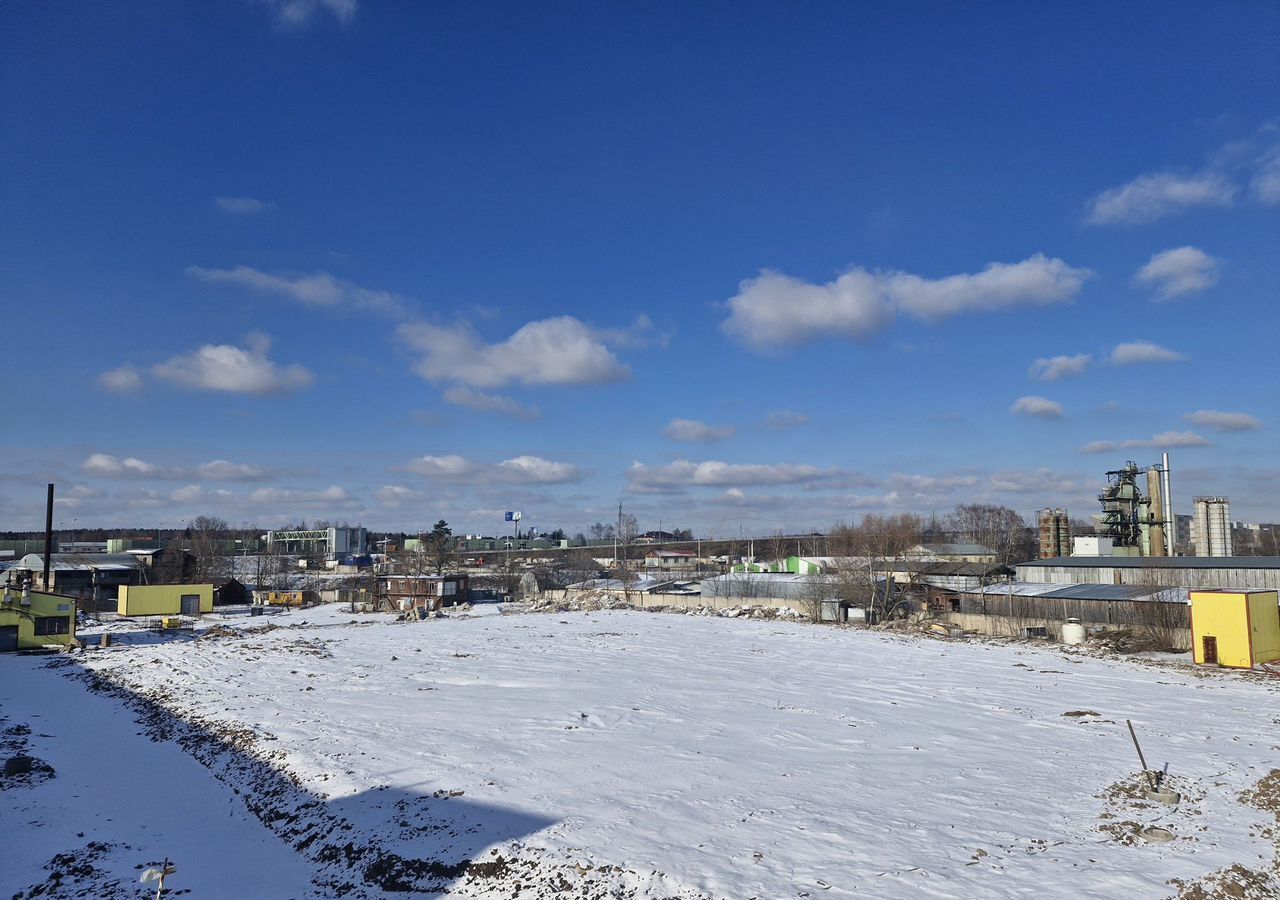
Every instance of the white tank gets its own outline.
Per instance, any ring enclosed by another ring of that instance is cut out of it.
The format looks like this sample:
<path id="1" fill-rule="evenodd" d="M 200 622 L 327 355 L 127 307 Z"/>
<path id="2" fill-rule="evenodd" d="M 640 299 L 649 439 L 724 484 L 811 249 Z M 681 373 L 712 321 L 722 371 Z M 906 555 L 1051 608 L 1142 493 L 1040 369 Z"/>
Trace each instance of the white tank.
<path id="1" fill-rule="evenodd" d="M 1076 618 L 1068 618 L 1062 627 L 1062 642 L 1067 645 L 1081 645 L 1085 643 L 1086 635 L 1086 630 L 1084 625 Z"/>

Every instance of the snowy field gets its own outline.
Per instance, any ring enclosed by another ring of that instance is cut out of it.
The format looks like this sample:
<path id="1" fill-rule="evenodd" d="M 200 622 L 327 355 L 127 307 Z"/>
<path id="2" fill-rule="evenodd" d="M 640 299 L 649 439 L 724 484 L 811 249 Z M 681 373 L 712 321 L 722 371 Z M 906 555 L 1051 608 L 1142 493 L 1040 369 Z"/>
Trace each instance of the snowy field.
<path id="1" fill-rule="evenodd" d="M 0 824 L 7 836 L 0 897 L 140 897 L 136 867 L 171 857 L 180 869 L 169 884 L 194 898 L 436 895 L 501 898 L 1055 898 L 1276 898 L 1276 817 L 1280 803 L 1280 729 L 1280 683 L 1033 646 L 940 641 L 818 626 L 623 611 L 540 615 L 479 615 L 405 624 L 380 615 L 353 617 L 340 606 L 225 622 L 202 638 L 144 639 L 73 659 L 0 658 L 0 730 L 56 771 L 0 790 Z M 1126 717 L 1134 721 L 1148 759 L 1184 797 L 1174 809 L 1140 799 Z M 1138 834 L 1154 824 L 1173 834 L 1162 844 Z"/>

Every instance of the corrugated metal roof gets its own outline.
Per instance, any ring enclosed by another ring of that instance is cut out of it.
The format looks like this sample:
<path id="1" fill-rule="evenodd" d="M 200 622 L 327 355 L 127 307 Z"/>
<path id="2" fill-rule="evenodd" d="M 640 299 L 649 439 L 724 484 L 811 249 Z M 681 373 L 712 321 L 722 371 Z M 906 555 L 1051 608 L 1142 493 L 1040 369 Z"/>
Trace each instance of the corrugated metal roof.
<path id="1" fill-rule="evenodd" d="M 925 550 L 940 555 L 995 555 L 996 551 L 986 546 L 974 543 L 929 543 L 918 545 Z"/>
<path id="2" fill-rule="evenodd" d="M 1049 599 L 1111 601 L 1135 601 L 1188 602 L 1190 592 L 1185 588 L 1160 588 L 1136 585 L 1092 584 L 1058 584 L 1035 582 L 1015 582 L 986 586 L 979 590 L 960 592 L 996 596 L 1012 594 L 1016 596 L 1031 596 Z"/>
<path id="3" fill-rule="evenodd" d="M 1280 569 L 1280 556 L 1178 557 L 1077 556 L 1040 559 L 1016 564 L 1018 568 L 1029 566 L 1086 567 L 1101 568 L 1184 568 L 1207 569 L 1215 568 L 1262 569 Z"/>
<path id="4" fill-rule="evenodd" d="M 53 553 L 50 560 L 50 567 L 52 571 L 132 570 L 140 568 L 142 564 L 138 559 L 128 554 L 67 554 Z M 13 566 L 35 572 L 43 568 L 43 554 L 32 553 L 25 556 Z"/>
<path id="5" fill-rule="evenodd" d="M 915 573 L 925 575 L 952 575 L 980 577 L 1011 573 L 1011 569 L 992 563 L 957 562 L 941 560 L 937 561 L 921 560 L 901 560 L 889 565 L 894 571 Z M 877 568 L 883 568 L 885 564 L 877 564 Z"/>

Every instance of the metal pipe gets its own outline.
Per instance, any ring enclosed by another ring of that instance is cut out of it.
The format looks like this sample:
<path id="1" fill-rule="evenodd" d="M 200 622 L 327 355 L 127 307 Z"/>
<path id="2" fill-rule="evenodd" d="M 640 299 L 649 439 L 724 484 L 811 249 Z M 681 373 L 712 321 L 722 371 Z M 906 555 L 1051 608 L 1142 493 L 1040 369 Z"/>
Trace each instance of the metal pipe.
<path id="1" fill-rule="evenodd" d="M 52 548 L 52 541 L 54 502 L 54 493 L 55 487 L 54 483 L 48 483 L 47 490 L 47 498 L 45 540 L 42 581 L 42 589 L 46 592 L 50 590 L 50 575 Z"/>

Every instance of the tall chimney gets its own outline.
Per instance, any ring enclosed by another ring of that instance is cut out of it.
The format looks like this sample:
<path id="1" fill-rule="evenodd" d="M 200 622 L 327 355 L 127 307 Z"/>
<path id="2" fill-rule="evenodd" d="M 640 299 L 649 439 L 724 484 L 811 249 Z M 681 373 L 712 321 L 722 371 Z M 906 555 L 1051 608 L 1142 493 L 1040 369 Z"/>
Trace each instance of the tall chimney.
<path id="1" fill-rule="evenodd" d="M 50 590 L 50 574 L 53 534 L 54 488 L 54 483 L 48 483 L 47 496 L 45 543 L 43 566 L 43 575 L 42 588 L 45 592 Z"/>
<path id="2" fill-rule="evenodd" d="M 1176 523 L 1172 506 L 1169 459 L 1168 452 L 1163 452 L 1162 457 L 1162 476 L 1163 486 L 1162 497 L 1164 505 L 1163 515 L 1165 520 L 1166 556 L 1173 556 L 1176 536 Z"/>

